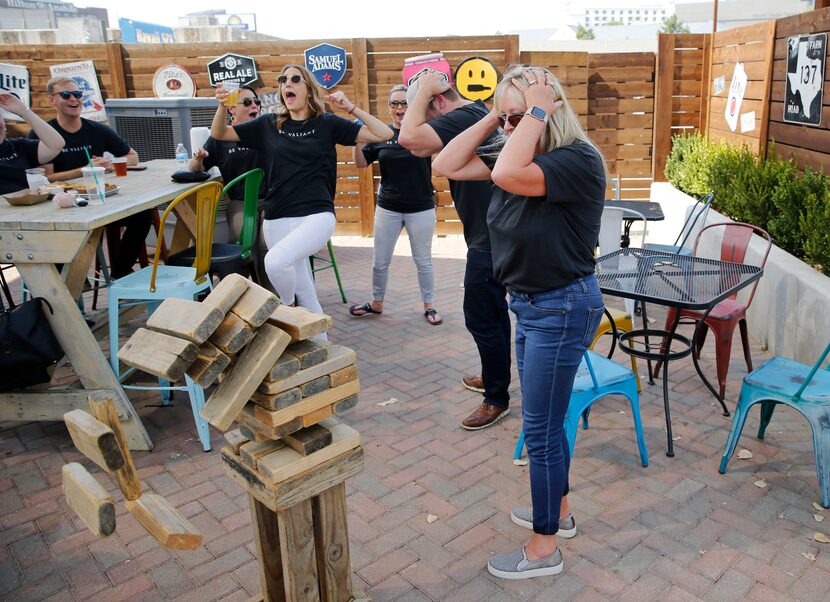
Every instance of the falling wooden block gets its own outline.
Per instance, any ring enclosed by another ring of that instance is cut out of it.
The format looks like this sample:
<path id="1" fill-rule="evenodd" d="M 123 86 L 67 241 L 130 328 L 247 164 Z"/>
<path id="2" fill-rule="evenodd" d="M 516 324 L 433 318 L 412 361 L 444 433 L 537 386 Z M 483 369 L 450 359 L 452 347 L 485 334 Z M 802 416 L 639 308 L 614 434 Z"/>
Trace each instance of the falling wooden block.
<path id="1" fill-rule="evenodd" d="M 163 301 L 147 320 L 147 328 L 154 331 L 186 339 L 197 345 L 201 345 L 209 338 L 223 320 L 225 315 L 220 309 L 201 303 L 189 300 L 176 298 L 168 298 Z"/>
<path id="2" fill-rule="evenodd" d="M 196 359 L 186 371 L 187 375 L 195 382 L 203 388 L 207 388 L 213 384 L 221 373 L 230 365 L 231 358 L 220 350 L 210 342 L 204 342 L 199 349 L 199 354 Z"/>
<path id="3" fill-rule="evenodd" d="M 330 386 L 332 387 L 336 387 L 341 385 L 358 379 L 359 373 L 356 365 L 352 365 L 329 374 Z"/>
<path id="4" fill-rule="evenodd" d="M 305 340 L 290 344 L 285 352 L 290 355 L 296 356 L 299 361 L 301 369 L 308 369 L 323 362 L 327 359 L 329 344 L 309 340 Z"/>
<path id="5" fill-rule="evenodd" d="M 265 381 L 279 381 L 288 378 L 300 370 L 299 360 L 295 357 L 291 355 L 283 353 L 269 373 L 266 377 Z"/>
<path id="6" fill-rule="evenodd" d="M 230 310 L 232 312 L 249 324 L 254 328 L 259 328 L 270 316 L 279 305 L 279 299 L 272 293 L 266 289 L 254 283 L 250 283 L 248 288 Z"/>
<path id="7" fill-rule="evenodd" d="M 230 311 L 211 336 L 209 341 L 226 354 L 235 354 L 251 341 L 254 335 L 254 331 L 250 325 Z"/>
<path id="8" fill-rule="evenodd" d="M 240 424 L 239 429 L 239 433 L 248 441 L 252 441 L 259 442 L 271 439 L 255 431 L 247 426 Z M 238 450 L 236 453 L 239 454 Z"/>
<path id="9" fill-rule="evenodd" d="M 233 273 L 223 278 L 213 289 L 202 303 L 211 307 L 216 307 L 225 315 L 230 311 L 233 306 L 245 292 L 252 283 L 251 281 L 239 274 Z"/>
<path id="10" fill-rule="evenodd" d="M 253 440 L 253 438 L 247 436 L 243 430 L 243 427 L 227 431 L 223 434 L 228 448 L 235 454 L 239 455 L 239 448 L 246 443 Z"/>
<path id="11" fill-rule="evenodd" d="M 238 422 L 260 436 L 264 439 L 277 439 L 294 432 L 304 427 L 303 421 L 303 417 L 297 417 L 292 420 L 276 426 L 264 424 L 255 414 L 255 405 L 248 403 L 242 409 L 236 418 Z"/>
<path id="12" fill-rule="evenodd" d="M 332 443 L 332 434 L 330 430 L 319 424 L 315 424 L 284 437 L 282 440 L 301 455 L 306 456 L 319 450 Z"/>
<path id="13" fill-rule="evenodd" d="M 307 398 L 303 398 L 300 402 L 279 410 L 270 411 L 258 406 L 254 406 L 254 414 L 266 428 L 274 427 L 310 413 L 343 400 L 359 392 L 359 381 L 353 381 L 339 387 L 329 389 Z"/>
<path id="14" fill-rule="evenodd" d="M 88 395 L 88 401 L 92 415 L 101 422 L 107 425 L 113 432 L 124 459 L 124 465 L 112 473 L 122 493 L 127 500 L 134 500 L 141 496 L 142 492 L 139 478 L 116 412 L 114 402 L 110 394 L 99 392 L 93 392 Z"/>
<path id="15" fill-rule="evenodd" d="M 266 440 L 258 442 L 249 442 L 241 446 L 239 451 L 239 455 L 242 460 L 252 468 L 256 468 L 259 459 L 285 446 L 284 440 Z"/>
<path id="16" fill-rule="evenodd" d="M 85 525 L 99 538 L 110 535 L 115 529 L 115 512 L 112 497 L 82 465 L 77 463 L 70 463 L 62 466 L 62 486 L 65 498 L 68 504 Z"/>
<path id="17" fill-rule="evenodd" d="M 313 336 L 327 332 L 334 325 L 331 317 L 324 314 L 318 314 L 301 307 L 292 307 L 281 305 L 274 310 L 267 322 L 278 327 L 291 335 L 293 341 L 306 340 Z"/>
<path id="18" fill-rule="evenodd" d="M 124 466 L 124 458 L 112 429 L 83 410 L 76 409 L 64 414 L 63 418 L 73 442 L 77 449 L 96 464 L 105 470 L 115 470 Z"/>
<path id="19" fill-rule="evenodd" d="M 137 369 L 170 381 L 175 382 L 182 379 L 186 370 L 198 356 L 199 349 L 195 344 L 180 338 L 148 330 L 140 327 L 124 345 L 118 353 L 118 359 L 128 365 Z"/>
<path id="20" fill-rule="evenodd" d="M 227 430 L 235 417 L 250 398 L 259 384 L 287 346 L 291 339 L 288 334 L 269 324 L 264 324 L 257 332 L 253 340 L 244 350 L 229 377 L 219 385 L 201 410 L 202 417 L 221 430 Z"/>
<path id="21" fill-rule="evenodd" d="M 356 353 L 351 349 L 338 345 L 329 345 L 328 350 L 328 358 L 325 362 L 304 370 L 299 371 L 281 380 L 265 381 L 257 388 L 262 394 L 276 394 L 289 389 L 300 386 L 319 377 L 339 370 L 353 364 L 356 360 Z M 282 359 L 287 355 L 283 353 Z"/>
<path id="22" fill-rule="evenodd" d="M 190 550 L 195 549 L 201 545 L 203 537 L 192 524 L 173 507 L 169 502 L 159 495 L 150 493 L 145 493 L 136 500 L 125 501 L 125 507 L 145 529 L 151 535 L 157 540 L 162 547 L 171 549 Z"/>
<path id="23" fill-rule="evenodd" d="M 264 408 L 271 410 L 276 410 L 281 409 L 298 402 L 303 398 L 301 387 L 296 387 L 274 395 L 266 395 L 256 390 L 250 400 Z"/>

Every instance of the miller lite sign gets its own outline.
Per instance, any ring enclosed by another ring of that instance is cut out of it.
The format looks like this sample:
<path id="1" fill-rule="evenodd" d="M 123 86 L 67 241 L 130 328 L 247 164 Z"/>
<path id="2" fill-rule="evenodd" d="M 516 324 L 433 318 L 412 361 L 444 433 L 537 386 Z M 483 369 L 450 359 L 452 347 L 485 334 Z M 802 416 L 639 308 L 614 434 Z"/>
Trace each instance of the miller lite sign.
<path id="1" fill-rule="evenodd" d="M 319 84 L 326 89 L 330 89 L 337 85 L 344 77 L 347 65 L 346 53 L 345 49 L 327 43 L 323 43 L 308 49 L 304 51 L 306 66 Z"/>
<path id="2" fill-rule="evenodd" d="M 251 84 L 259 78 L 256 67 L 255 60 L 251 57 L 230 53 L 228 53 L 212 61 L 207 64 L 207 69 L 211 86 L 215 87 L 220 83 L 227 81 L 232 81 L 237 82 L 241 85 Z"/>

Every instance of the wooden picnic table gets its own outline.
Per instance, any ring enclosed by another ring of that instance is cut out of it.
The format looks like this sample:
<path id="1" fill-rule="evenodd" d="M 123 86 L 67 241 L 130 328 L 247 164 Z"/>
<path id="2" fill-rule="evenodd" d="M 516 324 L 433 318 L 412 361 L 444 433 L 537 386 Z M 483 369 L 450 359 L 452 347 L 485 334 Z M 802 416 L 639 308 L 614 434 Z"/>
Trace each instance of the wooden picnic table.
<path id="1" fill-rule="evenodd" d="M 117 185 L 118 192 L 107 197 L 105 203 L 59 210 L 51 201 L 27 207 L 13 207 L 0 199 L 0 262 L 14 264 L 32 296 L 45 298 L 52 305 L 54 316 L 46 312 L 52 327 L 83 388 L 61 387 L 0 393 L 0 420 L 25 421 L 62 420 L 64 413 L 73 409 L 88 407 L 87 396 L 92 391 L 106 391 L 119 403 L 118 412 L 129 447 L 134 450 L 151 450 L 152 442 L 76 303 L 80 294 L 105 226 L 125 217 L 170 201 L 200 183 L 177 184 L 169 176 L 178 167 L 174 160 L 148 161 L 146 171 L 130 171 L 126 177 L 107 176 L 107 181 Z M 178 219 L 170 251 L 182 249 L 195 231 L 195 211 L 190 203 L 182 202 L 174 210 Z M 63 264 L 62 272 L 58 274 L 55 264 Z"/>

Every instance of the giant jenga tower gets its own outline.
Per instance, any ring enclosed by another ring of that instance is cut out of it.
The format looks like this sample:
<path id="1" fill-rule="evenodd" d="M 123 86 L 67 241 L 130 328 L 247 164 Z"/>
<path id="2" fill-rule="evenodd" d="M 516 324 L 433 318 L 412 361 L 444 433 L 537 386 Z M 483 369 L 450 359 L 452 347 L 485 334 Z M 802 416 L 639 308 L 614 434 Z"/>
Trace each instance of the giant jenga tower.
<path id="1" fill-rule="evenodd" d="M 320 600 L 334 602 L 367 599 L 364 594 L 352 591 L 345 488 L 345 480 L 363 470 L 363 453 L 359 433 L 339 421 L 335 415 L 356 405 L 359 384 L 354 350 L 309 339 L 330 329 L 331 318 L 299 308 L 280 306 L 274 295 L 239 276 L 225 278 L 202 303 L 172 299 L 165 300 L 148 321 L 148 330 L 139 329 L 119 353 L 119 358 L 129 365 L 174 381 L 186 373 L 203 387 L 221 381 L 200 412 L 216 428 L 226 431 L 222 457 L 228 475 L 247 491 L 260 567 L 262 601 Z M 157 352 L 147 353 L 148 338 L 154 339 L 153 350 L 165 349 L 166 357 L 160 366 Z"/>

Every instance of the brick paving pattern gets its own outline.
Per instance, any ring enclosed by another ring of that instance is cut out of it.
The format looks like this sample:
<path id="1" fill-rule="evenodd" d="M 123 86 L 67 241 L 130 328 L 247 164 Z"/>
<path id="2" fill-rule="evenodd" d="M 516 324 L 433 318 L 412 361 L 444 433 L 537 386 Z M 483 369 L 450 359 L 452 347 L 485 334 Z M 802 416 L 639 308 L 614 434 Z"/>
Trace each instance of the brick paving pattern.
<path id="1" fill-rule="evenodd" d="M 666 458 L 661 386 L 644 386 L 640 402 L 651 465 L 640 466 L 629 407 L 621 397 L 608 397 L 592 407 L 590 429 L 579 431 L 571 472 L 572 504 L 580 535 L 561 544 L 566 570 L 559 577 L 510 582 L 491 578 L 485 568 L 490 554 L 523 545 L 528 533 L 508 520 L 511 506 L 530 501 L 527 468 L 512 464 L 512 452 L 520 426 L 520 390 L 514 376 L 511 415 L 493 427 L 473 433 L 461 429 L 459 423 L 480 401 L 480 396 L 461 387 L 460 377 L 478 371 L 477 353 L 463 325 L 461 305 L 465 247 L 457 236 L 435 239 L 436 304 L 445 324 L 431 327 L 421 315 L 416 276 L 406 237 L 400 238 L 383 315 L 354 319 L 340 301 L 331 270 L 317 273 L 321 302 L 335 322 L 330 339 L 357 350 L 362 387 L 359 404 L 344 419 L 362 434 L 366 470 L 347 485 L 352 564 L 355 583 L 377 600 L 636 600 L 805 600 L 830 599 L 830 547 L 812 540 L 814 532 L 829 532 L 830 520 L 818 524 L 811 504 L 818 499 L 810 430 L 797 413 L 778 409 L 764 441 L 755 440 L 759 411 L 750 415 L 739 447 L 753 452 L 750 460 L 733 459 L 725 476 L 717 472 L 729 424 L 687 360 L 671 364 L 670 377 L 676 458 Z M 134 454 L 145 489 L 160 493 L 183 512 L 205 536 L 205 545 L 194 551 L 163 551 L 118 503 L 116 534 L 98 541 L 68 509 L 61 492 L 61 465 L 82 460 L 121 501 L 117 488 L 74 449 L 62 423 L 0 423 L 0 600 L 246 600 L 260 590 L 246 494 L 225 476 L 219 457 L 221 434 L 213 430 L 214 451 L 202 453 L 186 397 L 165 408 L 155 394 L 130 394 L 155 444 L 154 452 Z M 351 304 L 370 300 L 371 239 L 341 237 L 333 241 Z M 733 408 L 745 370 L 737 334 L 727 390 L 728 406 Z M 704 352 L 703 367 L 715 379 L 711 342 Z M 758 365 L 770 357 L 753 342 L 753 361 Z M 666 314 L 655 308 L 649 313 L 660 322 Z M 762 478 L 767 488 L 753 485 Z"/>

